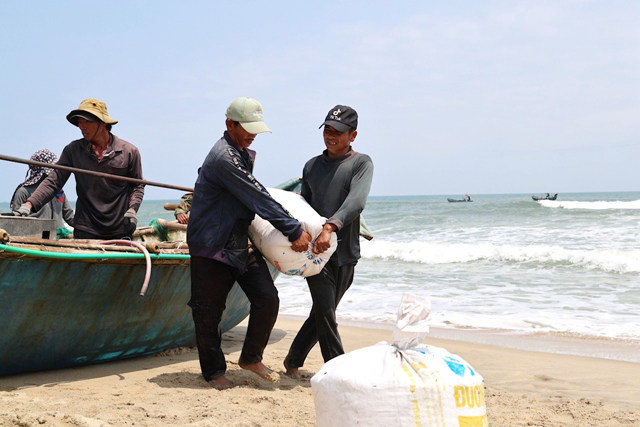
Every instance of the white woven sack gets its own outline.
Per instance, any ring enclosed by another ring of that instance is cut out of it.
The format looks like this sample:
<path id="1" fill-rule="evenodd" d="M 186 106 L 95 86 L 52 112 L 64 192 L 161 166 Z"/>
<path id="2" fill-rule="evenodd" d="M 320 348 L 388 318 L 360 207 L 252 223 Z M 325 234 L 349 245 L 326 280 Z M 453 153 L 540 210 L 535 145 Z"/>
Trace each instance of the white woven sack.
<path id="1" fill-rule="evenodd" d="M 312 252 L 312 244 L 306 252 L 295 252 L 291 247 L 291 243 L 286 236 L 276 229 L 267 221 L 256 215 L 249 228 L 249 237 L 253 243 L 269 262 L 275 266 L 283 274 L 307 277 L 318 274 L 335 251 L 337 247 L 337 239 L 336 232 L 332 233 L 330 248 L 322 254 L 317 255 Z M 295 218 L 300 221 L 305 231 L 309 233 L 314 240 L 321 232 L 326 219 L 318 214 L 306 201 L 303 197 L 298 194 L 288 191 L 272 188 L 266 188 L 272 197 L 278 202 Z"/>
<path id="2" fill-rule="evenodd" d="M 399 426 L 488 427 L 484 394 L 483 378 L 461 358 L 441 348 L 423 345 L 408 349 L 402 350 L 391 344 L 383 342 L 376 345 L 342 355 L 327 362 L 311 380 L 316 412 L 316 422 L 319 427 L 377 426 L 388 425 Z"/>

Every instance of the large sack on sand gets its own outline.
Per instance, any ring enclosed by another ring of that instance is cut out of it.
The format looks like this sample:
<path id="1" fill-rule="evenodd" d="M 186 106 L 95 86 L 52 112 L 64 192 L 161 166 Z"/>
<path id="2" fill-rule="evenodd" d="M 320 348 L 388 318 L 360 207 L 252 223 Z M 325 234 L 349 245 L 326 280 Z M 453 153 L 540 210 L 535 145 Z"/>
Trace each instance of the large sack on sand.
<path id="1" fill-rule="evenodd" d="M 384 342 L 339 356 L 324 364 L 311 381 L 316 412 L 316 422 L 318 427 L 349 426 L 417 426 L 464 427 L 488 427 L 483 379 L 466 361 L 442 348 L 420 344 L 426 335 L 430 318 L 430 303 L 427 298 L 406 294 L 399 310 L 393 344 Z"/>
<path id="2" fill-rule="evenodd" d="M 336 233 L 332 233 L 331 244 L 330 248 L 322 254 L 317 255 L 312 252 L 312 244 L 307 251 L 300 253 L 293 251 L 291 244 L 286 236 L 276 229 L 267 221 L 257 215 L 249 227 L 249 237 L 253 243 L 269 262 L 284 274 L 308 277 L 319 273 L 337 248 L 337 238 Z M 321 232 L 326 219 L 318 214 L 306 201 L 303 197 L 296 193 L 268 187 L 269 194 L 277 201 L 295 218 L 299 221 L 314 240 Z"/>
<path id="3" fill-rule="evenodd" d="M 316 412 L 316 422 L 318 427 L 351 426 L 401 426 L 488 427 L 484 394 L 483 378 L 464 360 L 442 348 L 425 345 L 403 350 L 384 342 L 339 356 L 324 364 L 311 381 Z"/>

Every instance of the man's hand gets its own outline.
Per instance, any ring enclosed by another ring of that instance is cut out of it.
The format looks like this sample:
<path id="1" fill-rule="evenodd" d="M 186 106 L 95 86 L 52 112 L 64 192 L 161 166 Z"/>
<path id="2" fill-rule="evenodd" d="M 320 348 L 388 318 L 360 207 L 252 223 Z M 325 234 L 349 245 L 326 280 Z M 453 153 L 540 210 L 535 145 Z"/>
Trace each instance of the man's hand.
<path id="1" fill-rule="evenodd" d="M 189 220 L 189 215 L 184 213 L 182 213 L 177 215 L 176 214 L 176 218 L 179 223 L 184 224 L 188 224 Z"/>
<path id="2" fill-rule="evenodd" d="M 125 230 L 127 234 L 132 234 L 135 230 L 137 226 L 137 222 L 136 213 L 135 209 L 131 208 L 129 208 L 124 215 L 124 224 Z"/>
<path id="3" fill-rule="evenodd" d="M 323 227 L 322 231 L 315 241 L 312 252 L 317 255 L 323 253 L 329 249 L 331 244 L 331 236 L 333 231 L 337 230 L 337 227 L 333 224 L 326 223 Z"/>
<path id="4" fill-rule="evenodd" d="M 310 235 L 305 231 L 303 231 L 299 238 L 296 241 L 292 242 L 292 249 L 296 252 L 303 252 L 309 249 L 309 245 L 312 239 Z"/>
<path id="5" fill-rule="evenodd" d="M 23 203 L 17 211 L 16 211 L 19 216 L 27 216 L 31 213 L 32 207 L 32 205 L 28 202 L 24 202 L 26 203 Z"/>

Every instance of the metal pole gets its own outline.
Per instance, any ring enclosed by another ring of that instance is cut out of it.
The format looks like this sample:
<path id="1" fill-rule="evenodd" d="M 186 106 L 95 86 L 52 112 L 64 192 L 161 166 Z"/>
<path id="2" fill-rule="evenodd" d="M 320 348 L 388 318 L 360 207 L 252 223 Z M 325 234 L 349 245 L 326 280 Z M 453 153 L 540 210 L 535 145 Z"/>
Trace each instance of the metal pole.
<path id="1" fill-rule="evenodd" d="M 178 186 L 150 181 L 100 172 L 53 164 L 18 158 L 0 154 L 0 160 L 31 165 L 60 170 L 73 173 L 78 173 L 111 179 L 130 182 L 133 183 L 153 186 L 185 191 L 190 192 L 194 192 L 193 188 Z"/>

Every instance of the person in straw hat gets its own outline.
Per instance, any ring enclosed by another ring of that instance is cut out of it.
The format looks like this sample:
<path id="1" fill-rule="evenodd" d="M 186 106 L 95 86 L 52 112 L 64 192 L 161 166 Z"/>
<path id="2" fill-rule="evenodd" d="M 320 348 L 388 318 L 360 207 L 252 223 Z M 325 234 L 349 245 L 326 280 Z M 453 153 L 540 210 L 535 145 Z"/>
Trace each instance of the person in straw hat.
<path id="1" fill-rule="evenodd" d="M 81 169 L 134 178 L 143 179 L 140 153 L 135 146 L 111 133 L 111 127 L 119 122 L 109 116 L 106 104 L 99 100 L 91 98 L 83 100 L 77 109 L 71 111 L 66 117 L 69 122 L 79 128 L 83 137 L 68 144 L 64 149 L 57 164 Z M 136 214 L 142 201 L 144 193 L 144 185 L 79 173 L 75 174 L 77 196 L 76 211 L 74 219 L 74 238 L 83 239 L 110 239 L 131 238 L 137 224 Z M 70 176 L 70 172 L 55 170 L 39 185 L 36 190 L 18 210 L 21 215 L 29 215 L 32 211 L 38 211 L 61 190 Z"/>
<path id="2" fill-rule="evenodd" d="M 262 356 L 278 314 L 279 298 L 265 260 L 255 248 L 250 252 L 248 245 L 248 228 L 257 213 L 288 237 L 294 251 L 303 252 L 308 249 L 312 237 L 303 230 L 301 224 L 286 211 L 252 175 L 256 152 L 249 149 L 258 133 L 271 132 L 265 123 L 262 105 L 254 99 L 243 97 L 234 100 L 226 110 L 226 130 L 207 155 L 196 179 L 187 232 L 187 241 L 191 258 L 191 298 L 188 304 L 191 308 L 194 321 L 199 358 L 203 377 L 214 388 L 220 390 L 232 387 L 233 383 L 225 376 L 227 366 L 221 346 L 221 334 L 219 326 L 227 297 L 236 280 L 251 303 L 247 332 L 238 365 L 268 380 L 273 380 L 272 371 L 262 363 Z"/>

